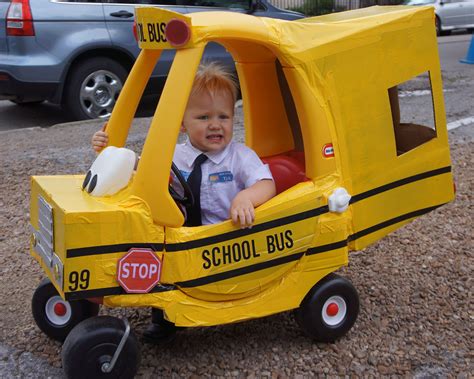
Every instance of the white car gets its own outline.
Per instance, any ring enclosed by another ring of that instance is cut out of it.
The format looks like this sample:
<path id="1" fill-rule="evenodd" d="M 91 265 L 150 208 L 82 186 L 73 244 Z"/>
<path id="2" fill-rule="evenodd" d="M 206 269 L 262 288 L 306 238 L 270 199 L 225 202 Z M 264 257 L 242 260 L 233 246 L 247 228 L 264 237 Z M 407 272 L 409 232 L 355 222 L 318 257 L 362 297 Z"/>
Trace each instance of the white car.
<path id="1" fill-rule="evenodd" d="M 448 34 L 455 29 L 474 29 L 474 0 L 407 0 L 405 4 L 410 5 L 432 5 L 435 7 L 436 21 L 436 28 L 438 36 Z"/>

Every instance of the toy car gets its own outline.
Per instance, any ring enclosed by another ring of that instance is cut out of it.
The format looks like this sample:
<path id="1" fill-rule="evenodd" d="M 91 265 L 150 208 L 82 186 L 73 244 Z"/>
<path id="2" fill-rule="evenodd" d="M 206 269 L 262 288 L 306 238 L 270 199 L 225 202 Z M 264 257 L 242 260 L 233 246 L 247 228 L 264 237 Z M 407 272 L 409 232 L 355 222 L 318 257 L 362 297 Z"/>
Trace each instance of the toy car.
<path id="1" fill-rule="evenodd" d="M 33 176 L 31 194 L 31 252 L 48 275 L 33 295 L 33 314 L 40 329 L 52 338 L 63 341 L 63 365 L 68 377 L 87 377 L 101 374 L 134 376 L 140 356 L 133 334 L 124 321 L 108 316 L 97 316 L 99 302 L 108 307 L 154 307 L 162 310 L 166 319 L 182 327 L 209 326 L 246 320 L 295 309 L 297 321 L 308 336 L 318 341 L 332 341 L 348 332 L 357 318 L 359 306 L 358 294 L 350 282 L 333 273 L 348 262 L 349 250 L 360 250 L 408 222 L 452 200 L 454 196 L 439 60 L 432 7 L 375 7 L 289 22 L 221 12 L 184 15 L 147 7 L 136 9 L 137 38 L 142 49 L 107 126 L 110 147 L 100 154 L 87 176 Z M 224 45 L 236 61 L 245 114 L 246 143 L 270 166 L 279 194 L 256 209 L 256 224 L 250 229 L 239 229 L 230 222 L 186 228 L 179 204 L 187 199 L 169 191 L 169 176 L 175 146 L 190 89 L 205 46 L 210 40 Z M 152 71 L 163 49 L 176 49 L 176 55 L 145 142 L 138 167 L 133 171 L 134 154 L 122 149 L 138 103 Z M 397 86 L 422 74 L 429 75 L 435 124 L 434 128 L 401 121 Z"/>

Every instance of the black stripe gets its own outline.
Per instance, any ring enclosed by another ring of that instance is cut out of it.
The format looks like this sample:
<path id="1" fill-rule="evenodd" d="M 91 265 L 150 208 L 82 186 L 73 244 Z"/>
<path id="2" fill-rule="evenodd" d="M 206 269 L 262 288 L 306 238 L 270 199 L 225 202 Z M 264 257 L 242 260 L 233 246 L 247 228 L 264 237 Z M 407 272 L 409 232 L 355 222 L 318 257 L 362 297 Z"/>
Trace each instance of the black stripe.
<path id="1" fill-rule="evenodd" d="M 92 255 L 111 254 L 109 253 L 125 252 L 132 248 L 148 248 L 154 251 L 163 251 L 164 244 L 160 243 L 130 243 L 126 244 L 121 244 L 111 245 L 97 246 L 81 248 L 72 249 L 68 249 L 66 255 L 67 258 L 72 258 Z"/>
<path id="2" fill-rule="evenodd" d="M 410 183 L 428 178 L 446 173 L 451 172 L 451 166 L 441 168 L 437 169 L 408 177 L 370 190 L 353 196 L 350 201 L 351 204 L 364 199 L 381 193 Z"/>
<path id="3" fill-rule="evenodd" d="M 261 224 L 255 225 L 250 229 L 240 229 L 214 236 L 181 243 L 166 243 L 166 251 L 170 252 L 177 251 L 187 250 L 204 246 L 214 244 L 241 237 L 257 233 L 265 230 L 300 221 L 306 219 L 319 216 L 320 215 L 329 212 L 327 205 L 313 209 L 267 222 Z"/>
<path id="4" fill-rule="evenodd" d="M 187 288 L 190 287 L 195 287 L 212 283 L 243 275 L 273 267 L 291 262 L 300 259 L 305 253 L 301 252 L 290 255 L 284 256 L 279 258 L 232 270 L 204 277 L 194 279 L 186 281 L 174 283 L 179 287 Z"/>
<path id="5" fill-rule="evenodd" d="M 368 228 L 360 231 L 353 234 L 348 237 L 348 241 L 352 241 L 374 232 L 405 220 L 425 214 L 445 204 L 445 203 L 430 207 L 407 213 L 408 214 L 401 215 Z"/>
<path id="6" fill-rule="evenodd" d="M 118 286 L 117 287 L 113 287 L 90 290 L 77 291 L 65 293 L 65 299 L 69 301 L 72 300 L 77 300 L 90 298 L 97 297 L 109 296 L 114 295 L 132 295 L 132 293 L 127 293 L 122 287 Z M 177 288 L 173 285 L 163 285 L 159 284 L 152 289 L 147 293 L 155 293 L 171 291 Z"/>
<path id="7" fill-rule="evenodd" d="M 312 255 L 329 251 L 341 248 L 347 246 L 347 240 L 342 240 L 344 241 L 340 241 L 329 244 L 313 247 L 309 249 L 308 250 L 306 254 L 307 255 Z"/>

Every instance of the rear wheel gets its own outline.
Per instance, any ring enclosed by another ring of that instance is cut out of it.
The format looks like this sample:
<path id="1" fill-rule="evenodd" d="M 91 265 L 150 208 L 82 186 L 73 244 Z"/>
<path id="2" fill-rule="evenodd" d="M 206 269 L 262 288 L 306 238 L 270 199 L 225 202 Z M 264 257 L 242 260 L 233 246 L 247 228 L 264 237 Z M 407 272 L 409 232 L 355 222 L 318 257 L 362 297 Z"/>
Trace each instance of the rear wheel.
<path id="1" fill-rule="evenodd" d="M 99 305 L 84 300 L 80 300 L 69 302 L 62 299 L 49 279 L 44 279 L 39 285 L 33 294 L 32 303 L 32 314 L 37 325 L 45 334 L 54 339 L 61 342 L 65 340 L 70 331 L 80 322 L 90 317 L 97 315 L 99 311 Z"/>
<path id="2" fill-rule="evenodd" d="M 335 274 L 330 274 L 312 288 L 303 301 L 300 307 L 295 312 L 296 320 L 305 333 L 314 340 L 321 342 L 332 342 L 347 333 L 356 321 L 359 310 L 359 300 L 357 292 L 351 283 L 347 280 Z"/>
<path id="3" fill-rule="evenodd" d="M 66 85 L 65 91 L 64 106 L 74 119 L 79 120 L 101 118 L 108 118 L 110 115 L 128 74 L 126 69 L 119 63 L 111 58 L 103 57 L 96 57 L 79 62 L 73 67 Z"/>
<path id="4" fill-rule="evenodd" d="M 62 357 L 63 367 L 67 377 L 71 379 L 94 378 L 133 378 L 137 371 L 140 360 L 138 345 L 136 338 L 132 331 L 125 338 L 123 347 L 119 353 L 112 369 L 108 372 L 110 365 L 123 337 L 124 337 L 126 328 L 123 321 L 117 318 L 109 316 L 99 316 L 88 319 L 82 322 L 73 329 L 67 338 L 63 346 L 62 353 Z"/>

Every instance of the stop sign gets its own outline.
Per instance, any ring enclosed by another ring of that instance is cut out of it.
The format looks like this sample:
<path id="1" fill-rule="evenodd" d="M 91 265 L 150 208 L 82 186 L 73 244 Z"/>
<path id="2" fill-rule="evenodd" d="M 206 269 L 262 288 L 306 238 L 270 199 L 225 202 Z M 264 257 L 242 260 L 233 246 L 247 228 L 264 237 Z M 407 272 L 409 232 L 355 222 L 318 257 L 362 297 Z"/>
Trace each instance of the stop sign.
<path id="1" fill-rule="evenodd" d="M 117 277 L 118 281 L 127 293 L 147 293 L 159 282 L 161 273 L 161 262 L 151 249 L 137 248 L 131 248 L 127 254 L 118 261 L 118 273 Z"/>

